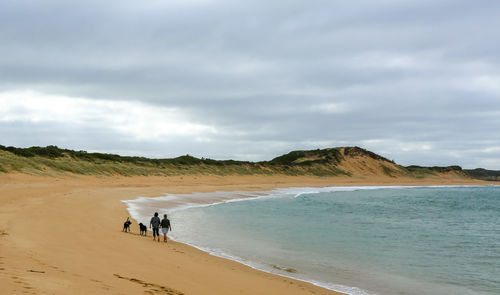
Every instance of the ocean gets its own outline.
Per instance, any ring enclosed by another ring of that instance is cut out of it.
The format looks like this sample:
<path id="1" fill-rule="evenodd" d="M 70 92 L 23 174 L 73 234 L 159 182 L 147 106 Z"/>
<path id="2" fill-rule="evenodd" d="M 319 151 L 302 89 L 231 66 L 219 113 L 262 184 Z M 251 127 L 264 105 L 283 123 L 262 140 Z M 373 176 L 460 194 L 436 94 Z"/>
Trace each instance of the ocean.
<path id="1" fill-rule="evenodd" d="M 410 295 L 431 294 L 439 295 L 500 294 L 500 186 L 447 186 L 443 187 L 341 187 L 280 189 L 267 192 L 220 192 L 185 195 L 168 195 L 154 199 L 142 198 L 126 201 L 132 217 L 147 224 L 153 212 L 168 213 L 173 227 L 171 238 L 189 244 L 215 255 L 235 260 L 261 270 L 313 283 L 323 287 L 353 295 L 383 294 L 387 295 L 406 294 Z M 215 204 L 199 204 L 198 200 L 217 199 Z M 189 204 L 177 201 L 190 200 Z"/>

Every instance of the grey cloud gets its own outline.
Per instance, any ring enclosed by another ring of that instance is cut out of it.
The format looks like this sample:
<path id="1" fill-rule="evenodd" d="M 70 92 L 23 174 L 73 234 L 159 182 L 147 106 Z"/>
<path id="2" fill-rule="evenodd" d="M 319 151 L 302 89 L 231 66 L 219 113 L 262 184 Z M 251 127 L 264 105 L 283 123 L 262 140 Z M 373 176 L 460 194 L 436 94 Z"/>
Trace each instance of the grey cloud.
<path id="1" fill-rule="evenodd" d="M 171 156 L 175 151 L 219 158 L 266 159 L 294 148 L 316 148 L 318 142 L 359 145 L 368 140 L 385 140 L 389 142 L 431 142 L 433 150 L 416 152 L 399 150 L 391 144 L 372 146 L 373 150 L 406 163 L 446 165 L 460 163 L 473 167 L 475 163 L 449 155 L 462 154 L 479 163 L 484 159 L 495 159 L 496 153 L 468 152 L 500 146 L 500 139 L 496 131 L 499 127 L 500 91 L 484 91 L 479 87 L 468 87 L 480 76 L 500 77 L 500 40 L 498 36 L 500 3 L 496 1 L 388 1 L 239 1 L 72 1 L 3 1 L 0 6 L 0 90 L 30 89 L 46 93 L 55 93 L 101 100 L 133 100 L 159 106 L 173 107 L 186 114 L 193 122 L 215 126 L 220 132 L 207 143 L 195 144 L 188 138 L 180 138 L 177 149 L 158 142 L 138 142 L 133 139 L 117 138 L 117 134 L 76 133 L 72 143 L 102 151 L 141 152 L 154 156 Z M 44 126 L 7 125 L 2 123 L 3 144 L 52 144 L 67 131 L 57 128 L 42 139 L 32 134 Z M 343 104 L 347 109 L 334 113 L 322 112 L 311 107 L 332 103 Z"/>

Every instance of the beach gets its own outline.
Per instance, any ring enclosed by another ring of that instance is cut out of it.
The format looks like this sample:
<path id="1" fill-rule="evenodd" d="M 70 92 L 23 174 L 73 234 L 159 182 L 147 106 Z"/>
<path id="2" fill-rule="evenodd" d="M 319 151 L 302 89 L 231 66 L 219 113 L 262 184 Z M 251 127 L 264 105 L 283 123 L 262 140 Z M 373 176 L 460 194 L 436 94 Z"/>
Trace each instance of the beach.
<path id="1" fill-rule="evenodd" d="M 167 194 L 180 194 L 198 192 L 229 191 L 263 191 L 288 187 L 344 186 L 355 185 L 442 185 L 489 184 L 479 181 L 451 176 L 419 179 L 380 177 L 360 178 L 350 177 L 267 176 L 217 176 L 123 177 L 67 176 L 56 177 L 36 176 L 21 174 L 1 174 L 0 180 L 0 288 L 6 294 L 141 294 L 339 294 L 311 284 L 260 271 L 230 260 L 216 257 L 190 246 L 171 241 L 167 244 L 153 242 L 150 231 L 147 238 L 140 236 L 137 223 L 133 220 L 131 233 L 122 233 L 123 223 L 129 215 L 122 200 L 129 200 L 139 197 L 155 197 Z M 217 200 L 205 200 L 209 203 Z"/>

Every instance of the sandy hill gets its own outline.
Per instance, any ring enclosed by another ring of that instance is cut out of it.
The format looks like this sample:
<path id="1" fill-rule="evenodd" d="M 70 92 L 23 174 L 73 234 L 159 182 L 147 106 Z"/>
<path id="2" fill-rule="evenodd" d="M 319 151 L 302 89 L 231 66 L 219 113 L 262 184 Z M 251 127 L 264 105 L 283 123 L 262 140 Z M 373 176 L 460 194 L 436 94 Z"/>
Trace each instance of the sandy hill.
<path id="1" fill-rule="evenodd" d="M 338 174 L 344 174 L 350 176 L 375 176 L 398 177 L 415 177 L 417 178 L 435 176 L 442 176 L 471 177 L 458 166 L 440 167 L 431 167 L 411 166 L 405 167 L 397 164 L 393 161 L 367 150 L 357 147 L 339 147 L 333 148 L 304 151 L 294 151 L 269 161 L 270 164 L 277 164 L 295 166 L 307 166 L 330 167 L 331 170 L 334 167 Z"/>
<path id="2" fill-rule="evenodd" d="M 187 155 L 168 159 L 151 159 L 143 157 L 135 157 L 61 149 L 55 146 L 22 148 L 0 146 L 0 173 L 18 172 L 39 175 L 81 174 L 86 175 L 156 175 L 161 176 L 194 174 L 209 175 L 274 175 L 278 174 L 289 175 L 339 176 L 354 177 L 381 177 L 392 178 L 405 177 L 416 178 L 439 177 L 480 178 L 476 176 L 469 174 L 458 166 L 442 167 L 431 167 L 409 166 L 405 167 L 372 152 L 358 147 L 342 147 L 312 150 L 296 151 L 277 157 L 269 161 L 255 162 L 198 158 Z"/>

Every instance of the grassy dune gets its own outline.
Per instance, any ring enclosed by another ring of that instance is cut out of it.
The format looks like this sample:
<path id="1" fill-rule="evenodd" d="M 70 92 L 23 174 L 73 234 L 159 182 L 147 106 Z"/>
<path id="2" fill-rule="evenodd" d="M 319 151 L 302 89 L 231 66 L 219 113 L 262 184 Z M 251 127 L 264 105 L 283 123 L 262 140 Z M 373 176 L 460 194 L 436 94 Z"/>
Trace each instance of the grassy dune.
<path id="1" fill-rule="evenodd" d="M 333 175 L 346 174 L 342 171 L 339 171 L 336 167 L 319 165 L 305 166 L 269 165 L 265 163 L 258 163 L 234 161 L 218 161 L 207 159 L 199 159 L 189 156 L 183 156 L 178 158 L 161 160 L 132 157 L 119 157 L 106 158 L 94 155 L 84 158 L 65 153 L 59 156 L 51 157 L 38 155 L 22 156 L 6 150 L 0 150 L 0 173 L 16 172 L 39 175 L 58 175 L 71 173 L 85 175 L 121 175 L 125 176 L 144 175 L 168 176 L 173 175 L 196 174 L 231 175 L 249 175 L 254 174 L 269 175 L 274 174 L 297 175 Z"/>
<path id="2" fill-rule="evenodd" d="M 358 147 L 345 147 L 306 151 L 294 151 L 275 158 L 269 161 L 257 162 L 226 160 L 201 159 L 187 155 L 169 159 L 152 159 L 141 157 L 135 157 L 61 149 L 55 146 L 22 148 L 0 146 L 0 173 L 16 172 L 39 175 L 54 175 L 69 174 L 92 175 L 121 175 L 125 176 L 144 175 L 166 176 L 173 175 L 203 174 L 220 175 L 273 175 L 277 174 L 290 175 L 341 176 L 373 176 L 421 178 L 438 176 L 444 173 L 453 174 L 459 177 L 469 177 L 459 166 L 444 167 L 424 167 L 414 166 L 404 167 L 374 153 Z"/>

